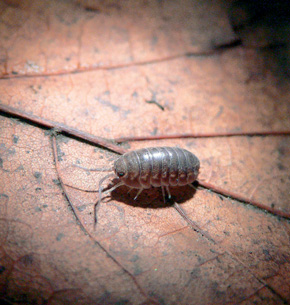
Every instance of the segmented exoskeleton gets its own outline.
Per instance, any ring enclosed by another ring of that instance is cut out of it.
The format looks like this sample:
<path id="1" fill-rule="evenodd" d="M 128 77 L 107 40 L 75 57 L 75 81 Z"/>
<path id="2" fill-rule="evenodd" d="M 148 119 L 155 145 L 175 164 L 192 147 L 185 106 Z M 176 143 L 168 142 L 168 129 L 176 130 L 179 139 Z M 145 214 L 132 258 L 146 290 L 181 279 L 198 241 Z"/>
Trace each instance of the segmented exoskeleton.
<path id="1" fill-rule="evenodd" d="M 114 173 L 109 174 L 100 180 L 99 185 L 99 199 L 95 206 L 95 223 L 96 221 L 96 207 L 101 201 L 102 195 L 111 191 L 123 185 L 130 187 L 140 189 L 134 199 L 136 199 L 143 189 L 146 189 L 152 187 L 161 187 L 164 200 L 165 202 L 165 194 L 164 187 L 165 187 L 170 198 L 169 186 L 181 186 L 190 184 L 196 180 L 199 172 L 200 163 L 197 157 L 193 154 L 185 149 L 174 147 L 152 147 L 135 150 L 124 154 L 117 159 L 114 163 L 113 169 Z M 106 178 L 114 176 L 119 178 L 120 182 L 108 190 L 102 193 L 102 184 Z"/>

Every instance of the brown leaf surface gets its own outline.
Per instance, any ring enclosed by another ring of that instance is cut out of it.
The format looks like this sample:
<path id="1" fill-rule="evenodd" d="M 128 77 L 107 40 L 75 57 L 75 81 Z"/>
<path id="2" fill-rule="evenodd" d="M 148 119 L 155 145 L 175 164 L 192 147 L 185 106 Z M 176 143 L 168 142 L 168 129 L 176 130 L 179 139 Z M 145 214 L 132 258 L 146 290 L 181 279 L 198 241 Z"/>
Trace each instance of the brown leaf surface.
<path id="1" fill-rule="evenodd" d="M 200 179 L 289 214 L 290 164 L 290 136 L 270 136 L 273 131 L 290 131 L 289 79 L 277 74 L 279 64 L 272 70 L 267 69 L 267 59 L 262 51 L 240 47 L 216 51 L 215 46 L 229 45 L 237 40 L 228 20 L 226 7 L 222 2 L 200 1 L 18 1 L 6 0 L 0 3 L 0 48 L 1 66 L 0 95 L 1 103 L 97 136 L 112 138 L 160 135 L 231 132 L 269 132 L 266 137 L 238 137 L 173 139 L 124 143 L 123 147 L 129 150 L 149 146 L 179 146 L 190 150 L 199 157 L 202 165 Z M 54 134 L 36 124 L 3 113 L 0 117 L 1 181 L 0 204 L 0 295 L 6 302 L 21 304 L 223 304 L 227 303 L 258 304 L 282 304 L 290 302 L 290 221 L 254 207 L 200 188 L 196 191 L 189 187 L 171 189 L 173 198 L 185 212 L 188 218 L 199 230 L 194 230 L 172 205 L 163 203 L 161 189 L 147 189 L 134 201 L 136 191 L 129 192 L 127 187 L 120 187 L 105 197 L 98 211 L 98 223 L 95 230 L 93 210 L 97 197 L 98 182 L 106 173 L 86 170 L 82 168 L 109 167 L 118 154 L 60 134 Z M 54 147 L 58 155 L 54 159 Z"/>

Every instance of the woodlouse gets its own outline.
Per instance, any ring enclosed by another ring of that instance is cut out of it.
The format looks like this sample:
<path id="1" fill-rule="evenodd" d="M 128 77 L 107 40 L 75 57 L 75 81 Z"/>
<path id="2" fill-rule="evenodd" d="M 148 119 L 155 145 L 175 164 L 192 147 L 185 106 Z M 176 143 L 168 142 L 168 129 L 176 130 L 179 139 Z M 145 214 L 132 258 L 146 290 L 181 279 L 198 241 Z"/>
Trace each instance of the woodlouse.
<path id="1" fill-rule="evenodd" d="M 184 149 L 175 147 L 151 147 L 149 148 L 143 148 L 126 153 L 119 157 L 114 163 L 113 169 L 114 173 L 109 174 L 100 180 L 99 185 L 99 199 L 95 206 L 95 224 L 97 220 L 96 215 L 96 207 L 101 201 L 102 195 L 111 191 L 123 185 L 133 188 L 140 189 L 134 199 L 136 199 L 143 189 L 147 189 L 151 187 L 161 187 L 164 200 L 165 202 L 165 194 L 164 187 L 165 187 L 170 198 L 169 186 L 181 186 L 189 184 L 195 181 L 199 173 L 200 163 L 198 158 L 192 153 Z M 102 193 L 102 184 L 107 178 L 114 176 L 121 180 L 116 185 Z"/>

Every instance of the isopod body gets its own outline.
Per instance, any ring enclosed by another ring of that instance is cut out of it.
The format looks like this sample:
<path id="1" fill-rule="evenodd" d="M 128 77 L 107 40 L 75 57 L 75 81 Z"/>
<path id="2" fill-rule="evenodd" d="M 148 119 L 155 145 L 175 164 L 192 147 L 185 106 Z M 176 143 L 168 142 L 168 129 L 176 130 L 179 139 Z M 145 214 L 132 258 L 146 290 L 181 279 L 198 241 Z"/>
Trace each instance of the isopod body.
<path id="1" fill-rule="evenodd" d="M 169 186 L 181 186 L 189 184 L 195 181 L 199 173 L 200 163 L 197 157 L 193 154 L 185 149 L 174 147 L 153 147 L 135 150 L 124 154 L 117 159 L 114 163 L 113 169 L 114 173 L 109 174 L 100 180 L 99 185 L 99 199 L 95 206 L 95 225 L 97 221 L 97 206 L 101 201 L 102 195 L 111 191 L 123 185 L 133 188 L 140 189 L 134 199 L 136 199 L 143 189 L 146 189 L 152 187 L 161 187 L 164 200 L 165 202 L 165 195 L 164 186 L 166 189 L 170 199 L 170 195 Z M 102 184 L 107 178 L 114 176 L 119 178 L 119 183 L 102 193 Z"/>
<path id="2" fill-rule="evenodd" d="M 200 163 L 197 157 L 193 154 L 185 149 L 174 147 L 152 147 L 132 151 L 120 156 L 114 163 L 114 170 L 119 179 L 127 186 L 140 189 L 150 188 L 151 186 L 155 187 L 172 186 L 181 186 L 189 184 L 196 180 L 199 171 Z"/>

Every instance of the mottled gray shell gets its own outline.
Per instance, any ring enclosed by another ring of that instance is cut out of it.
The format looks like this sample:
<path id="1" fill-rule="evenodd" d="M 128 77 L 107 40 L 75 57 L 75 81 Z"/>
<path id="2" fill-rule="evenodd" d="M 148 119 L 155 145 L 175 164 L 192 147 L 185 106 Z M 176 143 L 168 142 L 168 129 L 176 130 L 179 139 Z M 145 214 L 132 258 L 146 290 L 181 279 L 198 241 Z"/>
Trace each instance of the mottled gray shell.
<path id="1" fill-rule="evenodd" d="M 185 149 L 174 147 L 154 147 L 150 148 L 145 148 L 129 152 L 119 157 L 114 163 L 114 170 L 116 174 L 126 186 L 143 189 L 145 188 L 165 186 L 182 186 L 194 182 L 198 176 L 200 165 L 198 158 L 193 154 Z"/>

